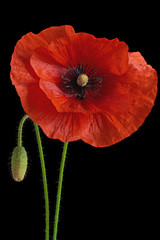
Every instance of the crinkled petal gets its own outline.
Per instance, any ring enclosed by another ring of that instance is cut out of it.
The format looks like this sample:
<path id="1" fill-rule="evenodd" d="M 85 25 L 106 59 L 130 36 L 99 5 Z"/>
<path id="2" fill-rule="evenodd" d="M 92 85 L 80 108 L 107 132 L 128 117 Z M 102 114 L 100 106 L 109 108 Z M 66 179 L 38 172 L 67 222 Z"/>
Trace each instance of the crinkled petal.
<path id="1" fill-rule="evenodd" d="M 78 33 L 73 36 L 72 37 L 70 41 L 70 48 L 72 48 L 72 59 L 78 63 L 84 62 L 85 63 L 97 68 L 104 73 L 104 72 L 109 71 L 115 74 L 119 75 L 127 71 L 128 65 L 128 46 L 123 42 L 119 42 L 119 40 L 117 39 L 109 40 L 105 38 L 96 38 L 92 35 L 85 33 Z M 73 55 L 76 53 L 76 56 Z"/>
<path id="2" fill-rule="evenodd" d="M 66 72 L 66 68 L 59 65 L 57 61 L 56 60 L 46 48 L 42 47 L 38 48 L 33 52 L 33 53 L 30 60 L 30 63 L 32 67 L 38 76 L 40 78 L 46 81 L 55 82 L 57 82 L 62 81 L 62 77 L 65 73 Z M 57 57 L 58 59 L 58 54 Z"/>
<path id="3" fill-rule="evenodd" d="M 123 103 L 127 97 L 124 97 L 123 102 L 121 98 L 117 102 L 117 109 L 112 103 L 111 99 L 109 100 L 111 107 L 106 108 L 106 110 L 101 113 L 90 115 L 90 126 L 88 130 L 90 134 L 87 136 L 83 136 L 82 140 L 94 146 L 99 147 L 103 147 L 112 145 L 120 141 L 129 136 L 137 130 L 143 123 L 150 112 L 154 104 L 157 92 L 157 74 L 155 70 L 149 65 L 148 66 L 146 62 L 140 53 L 136 52 L 137 53 L 129 53 L 129 68 L 128 72 L 124 75 L 120 76 L 116 79 L 119 83 L 119 91 L 125 92 L 132 96 L 132 101 L 123 110 Z"/>
<path id="4" fill-rule="evenodd" d="M 59 38 L 66 38 L 70 36 L 75 34 L 74 28 L 72 26 L 68 25 L 62 25 L 64 26 L 51 27 L 46 29 L 42 31 L 38 34 L 39 36 L 40 37 L 46 40 L 48 43 L 49 44 L 53 41 L 57 40 Z"/>
<path id="5" fill-rule="evenodd" d="M 30 58 L 32 54 L 34 49 L 40 46 L 42 46 L 46 45 L 46 42 L 41 39 L 36 35 L 32 33 L 27 33 L 29 34 L 24 35 L 17 43 L 15 47 L 14 52 L 12 56 L 11 63 L 11 79 L 13 84 L 28 83 L 35 82 L 39 79 L 38 77 L 32 68 L 30 64 Z"/>
<path id="6" fill-rule="evenodd" d="M 136 103 L 142 101 L 141 98 L 150 105 L 151 102 L 152 107 L 156 98 L 157 88 L 157 74 L 155 70 L 149 65 L 148 66 L 146 62 L 140 53 L 136 52 L 137 53 L 129 53 L 129 64 L 127 72 L 125 74 L 118 76 L 108 75 L 98 95 L 93 99 L 93 103 L 97 105 L 101 111 L 109 112 L 115 114 L 117 113 L 120 114 L 123 112 L 126 112 L 133 108 Z M 145 108 L 144 111 L 145 113 Z"/>
<path id="7" fill-rule="evenodd" d="M 84 65 L 88 65 L 93 68 L 96 67 L 98 70 L 106 73 L 108 71 L 114 74 L 118 75 L 122 74 L 127 71 L 128 65 L 128 46 L 124 42 L 120 42 L 116 39 L 110 41 L 105 38 L 96 39 L 93 35 L 85 33 L 78 33 L 69 36 L 68 38 L 59 38 L 55 41 L 52 41 L 49 46 L 48 49 L 58 66 L 62 66 L 66 68 L 70 66 L 73 67 L 77 66 L 79 63 L 83 63 Z M 48 67 L 45 64 L 45 60 L 40 52 L 37 56 L 37 61 L 44 62 L 44 67 Z M 33 60 L 36 61 L 36 59 Z"/>
<path id="8" fill-rule="evenodd" d="M 84 101 L 79 100 L 75 95 L 67 94 L 63 91 L 62 92 L 60 84 L 47 81 L 45 81 L 42 79 L 40 79 L 40 87 L 44 92 L 48 98 L 52 101 L 53 104 L 56 108 L 58 112 L 70 112 L 81 113 L 86 114 L 93 113 L 97 112 L 98 109 L 95 107 L 89 99 L 87 99 Z"/>
<path id="9" fill-rule="evenodd" d="M 88 129 L 89 119 L 87 116 L 80 113 L 58 113 L 56 117 L 55 118 L 51 118 L 47 125 L 42 124 L 42 126 L 40 125 L 45 134 L 50 138 L 54 139 L 58 139 L 64 142 L 68 142 L 75 141 L 81 139 L 82 134 L 87 135 L 89 135 Z"/>
<path id="10" fill-rule="evenodd" d="M 83 133 L 82 140 L 85 142 L 95 147 L 104 147 L 112 145 L 119 141 L 120 141 L 124 138 L 124 134 L 122 130 L 123 129 L 118 129 L 116 123 L 111 120 L 109 116 L 105 113 L 99 113 L 95 114 L 89 115 L 90 119 L 90 123 L 88 127 L 88 131 L 89 133 L 88 135 L 84 135 Z"/>
<path id="11" fill-rule="evenodd" d="M 57 112 L 55 108 L 52 104 L 50 100 L 46 97 L 45 93 L 39 88 L 39 84 L 37 83 L 33 83 L 31 84 L 16 85 L 16 89 L 20 97 L 21 101 L 23 107 L 25 112 L 29 115 L 31 119 L 37 123 L 42 125 L 46 125 L 49 120 L 49 119 L 51 115 L 53 119 Z"/>
<path id="12" fill-rule="evenodd" d="M 17 43 L 15 47 L 11 62 L 11 79 L 13 84 L 27 82 L 35 82 L 39 79 L 32 67 L 30 63 L 30 58 L 36 48 L 43 47 L 47 48 L 51 42 L 56 40 L 59 38 L 66 38 L 70 36 L 71 35 L 75 34 L 74 30 L 72 26 L 64 25 L 66 26 L 55 27 L 51 27 L 44 30 L 38 34 L 34 34 L 31 32 L 23 36 Z"/>
<path id="13" fill-rule="evenodd" d="M 128 68 L 128 47 L 126 43 L 122 42 L 118 42 L 117 45 L 118 46 L 113 47 L 110 49 L 108 45 L 108 50 L 106 46 L 106 51 L 104 51 L 103 56 L 104 60 L 105 58 L 107 59 L 104 65 L 106 66 L 106 67 L 109 71 L 110 72 L 117 75 L 120 75 L 126 72 Z M 110 46 L 112 42 L 113 41 L 111 41 Z"/>
<path id="14" fill-rule="evenodd" d="M 64 142 L 69 141 L 67 142 L 74 141 L 80 139 L 82 134 L 86 135 L 87 127 L 89 123 L 89 119 L 84 115 L 80 113 L 58 113 L 56 109 L 50 100 L 46 96 L 43 92 L 39 87 L 39 86 L 36 82 L 35 84 L 17 85 L 16 88 L 20 96 L 22 105 L 25 111 L 33 121 L 34 121 L 41 127 L 44 132 L 49 138 L 58 139 Z"/>

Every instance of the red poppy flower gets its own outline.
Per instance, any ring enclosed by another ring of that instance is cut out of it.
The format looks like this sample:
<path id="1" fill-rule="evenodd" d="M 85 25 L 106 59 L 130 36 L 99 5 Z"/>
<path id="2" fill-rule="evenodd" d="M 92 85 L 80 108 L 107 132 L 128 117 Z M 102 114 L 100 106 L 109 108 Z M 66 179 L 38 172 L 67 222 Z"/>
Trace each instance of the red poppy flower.
<path id="1" fill-rule="evenodd" d="M 38 124 L 49 138 L 58 139 L 64 142 L 74 141 L 80 139 L 96 147 L 105 147 L 116 143 L 129 136 L 140 127 L 153 107 L 157 92 L 157 72 L 147 63 L 139 52 L 132 53 L 128 52 L 128 46 L 117 39 L 109 40 L 105 38 L 96 38 L 92 35 L 85 33 L 75 33 L 74 29 L 70 26 L 61 26 L 48 28 L 36 35 L 32 33 L 28 33 L 19 40 L 15 47 L 11 62 L 11 79 L 20 97 L 24 110 L 30 117 L 34 121 Z"/>

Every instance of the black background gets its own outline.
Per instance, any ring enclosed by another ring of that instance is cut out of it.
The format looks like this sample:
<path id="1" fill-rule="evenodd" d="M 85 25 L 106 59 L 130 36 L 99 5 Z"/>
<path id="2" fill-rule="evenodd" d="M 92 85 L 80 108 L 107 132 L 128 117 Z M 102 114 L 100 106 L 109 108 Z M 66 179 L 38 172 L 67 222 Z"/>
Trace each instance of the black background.
<path id="1" fill-rule="evenodd" d="M 71 4 L 52 5 L 45 3 L 36 5 L 26 2 L 23 6 L 14 4 L 4 8 L 4 13 L 1 22 L 1 61 L 1 119 L 2 123 L 1 127 L 2 137 L 1 152 L 2 150 L 0 183 L 1 189 L 1 236 L 8 240 L 12 238 L 17 240 L 28 239 L 45 240 L 45 214 L 43 188 L 39 158 L 34 130 L 31 122 L 26 122 L 24 130 L 23 142 L 29 156 L 29 163 L 27 176 L 23 182 L 19 183 L 14 182 L 10 176 L 9 161 L 12 150 L 16 145 L 18 124 L 24 113 L 18 96 L 10 80 L 10 59 L 16 42 L 25 34 L 31 31 L 37 33 L 48 27 L 68 24 L 73 26 L 76 32 L 87 32 L 96 36 L 112 39 L 117 37 L 128 44 L 130 52 L 140 51 L 148 63 L 159 72 L 160 60 L 160 39 L 157 9 L 158 5 L 141 6 L 138 4 L 133 6 L 112 4 L 113 6 L 96 4 L 93 9 L 94 3 L 88 5 L 81 2 L 75 2 Z M 159 93 L 152 111 L 138 131 L 128 138 L 113 146 L 106 148 L 95 148 L 80 141 L 74 142 L 69 144 L 64 176 L 58 236 L 58 240 L 77 239 L 119 239 L 146 238 L 155 239 L 154 235 L 158 232 L 159 200 L 158 196 L 159 188 L 159 166 L 160 102 Z M 59 140 L 48 139 L 41 131 L 46 163 L 50 203 L 50 224 L 51 230 L 50 235 L 52 235 L 54 211 L 61 153 L 63 145 Z"/>

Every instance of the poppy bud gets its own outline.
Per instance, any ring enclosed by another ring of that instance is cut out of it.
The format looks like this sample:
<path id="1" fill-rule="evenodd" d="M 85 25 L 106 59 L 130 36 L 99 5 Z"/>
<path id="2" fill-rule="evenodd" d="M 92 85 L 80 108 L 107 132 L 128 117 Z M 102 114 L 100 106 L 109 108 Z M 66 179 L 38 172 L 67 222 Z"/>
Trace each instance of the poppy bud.
<path id="1" fill-rule="evenodd" d="M 11 170 L 12 176 L 15 181 L 19 182 L 23 180 L 25 176 L 27 168 L 27 161 L 28 163 L 27 153 L 24 147 L 22 146 L 16 146 L 12 154 L 11 163 Z"/>

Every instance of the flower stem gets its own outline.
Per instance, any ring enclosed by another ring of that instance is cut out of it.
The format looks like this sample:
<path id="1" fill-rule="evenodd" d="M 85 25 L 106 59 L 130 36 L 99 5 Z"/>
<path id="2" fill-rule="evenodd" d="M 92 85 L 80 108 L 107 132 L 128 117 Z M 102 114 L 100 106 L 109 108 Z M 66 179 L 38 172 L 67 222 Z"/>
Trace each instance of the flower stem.
<path id="1" fill-rule="evenodd" d="M 46 218 L 46 232 L 45 239 L 48 240 L 49 240 L 49 204 L 48 193 L 47 182 L 45 166 L 43 150 L 41 140 L 39 129 L 38 125 L 34 122 L 33 122 L 35 129 L 37 141 L 39 152 L 41 164 L 42 173 L 43 183 L 44 190 L 45 202 Z"/>
<path id="2" fill-rule="evenodd" d="M 62 189 L 63 175 L 65 162 L 67 150 L 68 144 L 68 142 L 65 142 L 64 144 L 62 156 L 60 169 L 59 178 L 58 186 L 57 195 L 56 208 L 55 212 L 54 227 L 53 236 L 53 240 L 56 240 L 57 236 L 58 225 L 59 213 L 60 207 L 61 193 Z"/>

